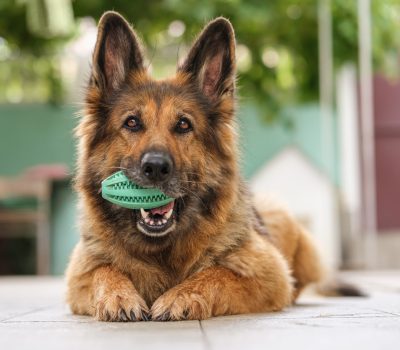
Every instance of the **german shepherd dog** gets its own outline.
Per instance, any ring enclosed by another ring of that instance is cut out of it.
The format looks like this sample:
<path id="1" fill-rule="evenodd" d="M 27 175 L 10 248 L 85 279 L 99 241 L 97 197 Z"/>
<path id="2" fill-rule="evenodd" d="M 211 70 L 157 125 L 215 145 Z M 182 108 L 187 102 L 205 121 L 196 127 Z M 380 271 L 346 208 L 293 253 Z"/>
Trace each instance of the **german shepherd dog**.
<path id="1" fill-rule="evenodd" d="M 278 311 L 293 303 L 306 285 L 319 279 L 321 275 L 320 263 L 312 241 L 304 229 L 283 210 L 273 206 L 256 209 L 238 168 L 237 135 L 235 121 L 235 35 L 231 24 L 226 18 L 218 18 L 210 22 L 200 34 L 174 76 L 161 81 L 150 78 L 145 65 L 143 52 L 137 36 L 125 19 L 115 12 L 107 12 L 102 17 L 99 24 L 84 112 L 77 129 L 79 154 L 76 181 L 81 213 L 81 238 L 72 255 L 67 272 L 67 299 L 73 313 L 93 316 L 100 321 L 181 320 L 205 319 L 213 316 Z M 103 199 L 99 191 L 102 180 L 121 168 L 132 181 L 142 186 L 157 188 L 175 200 L 170 204 L 149 210 L 132 210 L 117 206 Z"/>

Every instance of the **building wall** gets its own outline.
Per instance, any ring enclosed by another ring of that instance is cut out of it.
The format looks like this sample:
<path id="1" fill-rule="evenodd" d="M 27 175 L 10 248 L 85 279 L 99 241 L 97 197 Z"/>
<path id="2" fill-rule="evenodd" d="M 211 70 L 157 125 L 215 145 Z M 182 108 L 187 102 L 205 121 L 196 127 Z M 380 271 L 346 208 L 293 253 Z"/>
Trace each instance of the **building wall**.
<path id="1" fill-rule="evenodd" d="M 321 117 L 318 103 L 312 103 L 288 108 L 283 111 L 281 120 L 271 124 L 263 121 L 262 116 L 262 112 L 251 106 L 243 106 L 239 114 L 239 130 L 241 137 L 242 163 L 242 167 L 244 175 L 249 178 L 269 161 L 282 149 L 288 145 L 293 145 L 299 148 L 310 161 L 327 176 L 336 185 L 340 185 L 340 169 L 338 160 L 336 131 L 337 129 L 335 115 L 333 124 L 334 156 L 333 162 L 329 162 L 324 156 L 324 151 L 322 146 Z"/>
<path id="2" fill-rule="evenodd" d="M 72 106 L 54 107 L 47 105 L 0 105 L 0 176 L 14 176 L 23 172 L 26 168 L 40 164 L 62 163 L 67 165 L 70 170 L 72 176 L 74 167 L 75 151 L 73 136 L 73 129 L 77 121 L 75 117 L 76 109 Z M 72 248 L 78 240 L 78 234 L 76 220 L 76 195 L 72 190 L 70 183 L 71 178 L 60 182 L 54 183 L 51 212 L 51 272 L 58 275 L 63 273 Z"/>
<path id="3" fill-rule="evenodd" d="M 400 232 L 400 143 L 400 81 L 391 81 L 377 74 L 374 78 L 374 104 L 375 134 L 376 178 L 377 212 L 377 225 L 380 233 L 396 231 Z"/>
<path id="4" fill-rule="evenodd" d="M 18 174 L 23 171 L 28 167 L 39 164 L 58 163 L 65 163 L 73 171 L 75 149 L 74 151 L 73 131 L 76 121 L 74 115 L 77 109 L 72 106 L 54 107 L 47 105 L 0 105 L 0 176 L 8 175 L 12 176 Z"/>

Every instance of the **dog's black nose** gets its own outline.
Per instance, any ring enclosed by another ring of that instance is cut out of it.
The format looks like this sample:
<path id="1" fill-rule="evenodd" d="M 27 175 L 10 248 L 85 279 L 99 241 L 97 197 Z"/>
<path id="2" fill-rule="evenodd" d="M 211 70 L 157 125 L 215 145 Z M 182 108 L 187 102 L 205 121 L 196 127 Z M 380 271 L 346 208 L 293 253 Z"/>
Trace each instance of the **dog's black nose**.
<path id="1" fill-rule="evenodd" d="M 170 155 L 165 152 L 156 152 L 152 151 L 144 154 L 141 161 L 141 171 L 143 176 L 149 180 L 153 182 L 163 182 L 169 179 L 172 173 L 173 167 L 173 162 Z"/>

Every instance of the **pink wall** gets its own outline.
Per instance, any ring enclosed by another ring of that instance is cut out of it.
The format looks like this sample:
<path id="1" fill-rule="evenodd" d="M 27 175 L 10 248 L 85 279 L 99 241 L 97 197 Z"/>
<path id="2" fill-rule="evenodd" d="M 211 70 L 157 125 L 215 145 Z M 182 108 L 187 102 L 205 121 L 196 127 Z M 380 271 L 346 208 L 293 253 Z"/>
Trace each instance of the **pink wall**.
<path id="1" fill-rule="evenodd" d="M 376 175 L 377 197 L 377 224 L 380 231 L 385 230 L 400 229 L 400 81 L 391 82 L 381 76 L 377 75 L 374 79 L 374 106 L 375 128 Z"/>

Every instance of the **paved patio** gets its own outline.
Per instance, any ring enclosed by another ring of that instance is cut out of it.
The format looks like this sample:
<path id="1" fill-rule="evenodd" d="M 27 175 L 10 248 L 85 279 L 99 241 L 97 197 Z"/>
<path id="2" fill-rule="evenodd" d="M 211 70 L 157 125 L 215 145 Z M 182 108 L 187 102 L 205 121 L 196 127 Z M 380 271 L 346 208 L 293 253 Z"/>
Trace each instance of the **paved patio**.
<path id="1" fill-rule="evenodd" d="M 329 349 L 341 350 L 346 349 L 358 350 L 377 349 L 400 349 L 400 271 L 393 272 L 362 272 L 341 274 L 346 281 L 358 282 L 371 296 L 367 298 L 324 298 L 311 295 L 303 295 L 297 306 L 278 313 L 222 317 L 200 322 L 196 321 L 176 322 L 103 323 L 94 321 L 90 318 L 71 315 L 63 301 L 64 285 L 61 278 L 9 277 L 0 278 L 0 349 L 36 350 L 57 349 L 119 349 L 183 349 L 187 350 L 206 349 Z"/>

